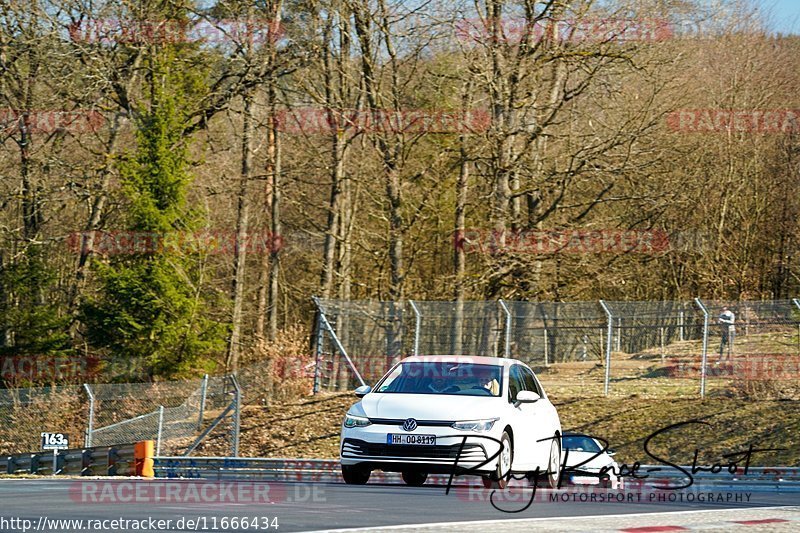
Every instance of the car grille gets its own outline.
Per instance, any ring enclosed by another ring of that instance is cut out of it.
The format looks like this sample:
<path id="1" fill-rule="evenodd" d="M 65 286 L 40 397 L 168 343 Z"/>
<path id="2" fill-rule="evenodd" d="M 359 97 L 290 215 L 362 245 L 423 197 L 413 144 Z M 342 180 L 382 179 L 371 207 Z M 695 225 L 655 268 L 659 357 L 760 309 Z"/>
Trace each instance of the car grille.
<path id="1" fill-rule="evenodd" d="M 454 421 L 424 420 L 417 420 L 417 427 L 423 427 L 427 426 L 438 427 L 451 427 Z M 391 425 L 402 426 L 406 419 L 399 419 L 377 418 L 369 417 L 370 423 L 384 425 Z"/>
<path id="2" fill-rule="evenodd" d="M 342 455 L 355 458 L 399 458 L 413 460 L 455 461 L 458 456 L 460 444 L 450 445 L 421 446 L 411 445 L 390 445 L 383 443 L 368 442 L 358 439 L 346 438 L 343 444 Z M 487 458 L 485 449 L 479 444 L 465 443 L 460 455 L 459 462 L 484 462 Z"/>

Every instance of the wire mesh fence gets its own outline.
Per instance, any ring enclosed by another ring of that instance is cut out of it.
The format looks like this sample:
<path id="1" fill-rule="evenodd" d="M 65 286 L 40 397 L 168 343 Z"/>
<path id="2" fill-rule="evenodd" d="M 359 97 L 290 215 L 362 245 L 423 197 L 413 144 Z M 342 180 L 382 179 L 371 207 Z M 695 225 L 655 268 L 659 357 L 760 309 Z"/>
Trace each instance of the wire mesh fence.
<path id="1" fill-rule="evenodd" d="M 41 442 L 40 437 L 41 432 L 62 432 L 69 436 L 71 442 L 82 443 L 87 421 L 84 396 L 81 386 L 57 386 L 51 387 L 12 389 L 0 389 L 0 451 L 7 453 L 18 453 L 40 449 Z"/>
<path id="2" fill-rule="evenodd" d="M 800 393 L 794 385 L 800 372 L 800 300 L 722 302 L 672 301 L 523 302 L 519 301 L 447 302 L 408 301 L 398 302 L 315 300 L 318 307 L 315 391 L 343 391 L 365 383 L 374 384 L 398 359 L 410 355 L 464 355 L 512 357 L 532 365 L 550 391 L 560 395 L 603 394 L 651 396 L 703 396 L 707 393 L 789 398 L 800 397 Z"/>
<path id="3" fill-rule="evenodd" d="M 0 389 L 0 453 L 19 453 L 37 450 L 40 445 L 40 434 L 44 431 L 66 433 L 70 438 L 71 446 L 108 446 L 154 439 L 159 454 L 181 454 L 194 442 L 204 428 L 226 411 L 227 415 L 214 427 L 229 434 L 231 454 L 235 454 L 238 443 L 238 422 L 241 400 L 229 375 L 194 380 L 148 383 L 98 384 L 76 386 Z"/>
<path id="4" fill-rule="evenodd" d="M 608 394 L 641 397 L 685 397 L 735 395 L 744 397 L 800 399 L 800 299 L 768 301 L 520 302 L 509 301 L 457 302 L 406 301 L 394 302 L 318 300 L 314 353 L 274 354 L 239 371 L 244 397 L 267 406 L 268 398 L 289 399 L 307 394 L 313 379 L 313 391 L 346 391 L 365 383 L 374 384 L 400 359 L 413 354 L 445 355 L 454 354 L 511 357 L 527 362 L 535 369 L 550 394 L 563 397 Z M 231 453 L 237 441 L 239 419 L 230 412 L 237 391 L 227 376 L 176 382 L 0 389 L 0 452 L 9 453 L 37 450 L 41 431 L 66 432 L 77 446 L 86 438 L 93 445 L 111 445 L 161 437 L 161 454 L 181 454 L 216 420 L 215 431 L 227 433 Z"/>

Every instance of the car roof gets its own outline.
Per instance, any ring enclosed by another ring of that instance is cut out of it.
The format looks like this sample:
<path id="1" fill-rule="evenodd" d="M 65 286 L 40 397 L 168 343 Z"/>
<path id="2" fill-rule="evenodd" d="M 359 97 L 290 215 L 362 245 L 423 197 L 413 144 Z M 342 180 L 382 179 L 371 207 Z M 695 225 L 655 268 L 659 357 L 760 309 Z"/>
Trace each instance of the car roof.
<path id="1" fill-rule="evenodd" d="M 429 362 L 433 363 L 438 362 L 446 363 L 475 364 L 499 366 L 508 367 L 515 363 L 523 364 L 522 362 L 515 359 L 495 357 L 460 355 L 422 355 L 420 356 L 412 356 L 402 359 L 401 362 Z"/>
<path id="2" fill-rule="evenodd" d="M 562 433 L 562 437 L 585 437 L 595 441 L 595 442 L 602 445 L 602 443 L 595 438 L 595 437 L 581 433 L 575 432 L 566 431 Z"/>

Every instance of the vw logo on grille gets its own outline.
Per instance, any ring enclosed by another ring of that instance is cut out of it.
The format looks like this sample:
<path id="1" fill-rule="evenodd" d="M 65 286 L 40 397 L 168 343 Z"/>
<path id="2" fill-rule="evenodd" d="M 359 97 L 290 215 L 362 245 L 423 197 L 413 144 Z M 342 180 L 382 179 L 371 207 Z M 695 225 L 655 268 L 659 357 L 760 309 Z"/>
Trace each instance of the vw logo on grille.
<path id="1" fill-rule="evenodd" d="M 402 427 L 405 431 L 414 431 L 417 427 L 417 422 L 414 418 L 409 418 L 403 422 Z"/>

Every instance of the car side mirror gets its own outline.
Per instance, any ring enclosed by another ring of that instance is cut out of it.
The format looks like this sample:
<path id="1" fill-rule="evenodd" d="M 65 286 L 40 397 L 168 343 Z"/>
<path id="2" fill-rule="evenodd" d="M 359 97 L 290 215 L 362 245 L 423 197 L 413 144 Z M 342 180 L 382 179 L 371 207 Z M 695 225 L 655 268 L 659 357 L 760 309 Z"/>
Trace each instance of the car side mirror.
<path id="1" fill-rule="evenodd" d="M 371 392 L 372 388 L 368 385 L 364 385 L 359 387 L 354 390 L 354 393 L 357 397 L 362 398 L 367 394 Z"/>
<path id="2" fill-rule="evenodd" d="M 535 392 L 523 390 L 518 392 L 516 397 L 516 401 L 522 403 L 532 403 L 536 402 L 541 399 L 541 396 Z"/>
<path id="3" fill-rule="evenodd" d="M 606 452 L 609 456 L 614 456 L 616 453 L 617 452 L 613 449 L 607 449 Z"/>

